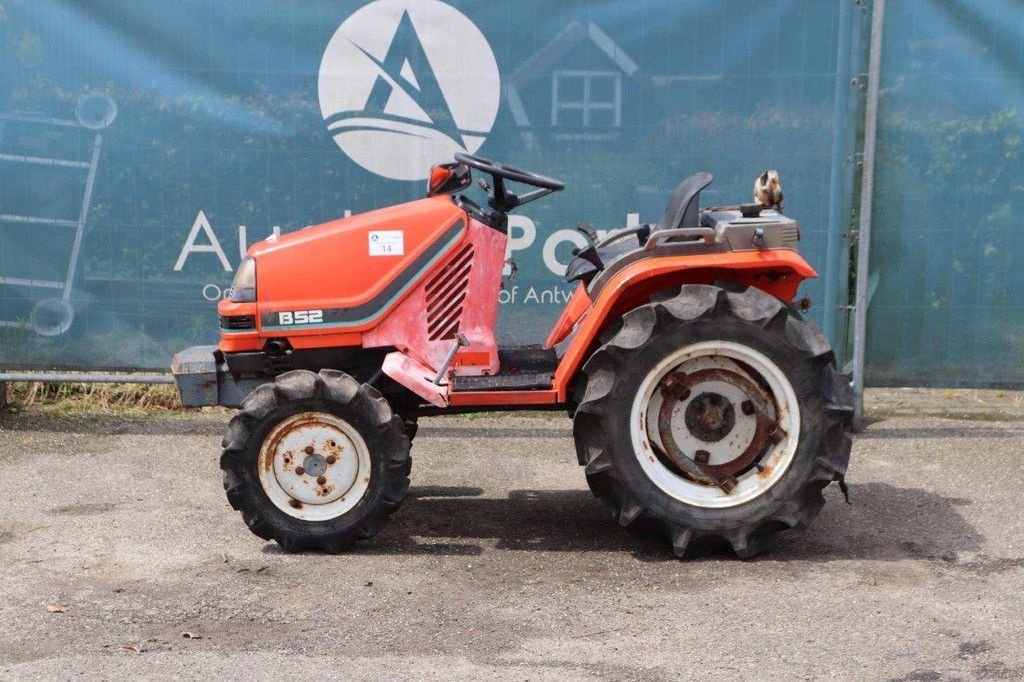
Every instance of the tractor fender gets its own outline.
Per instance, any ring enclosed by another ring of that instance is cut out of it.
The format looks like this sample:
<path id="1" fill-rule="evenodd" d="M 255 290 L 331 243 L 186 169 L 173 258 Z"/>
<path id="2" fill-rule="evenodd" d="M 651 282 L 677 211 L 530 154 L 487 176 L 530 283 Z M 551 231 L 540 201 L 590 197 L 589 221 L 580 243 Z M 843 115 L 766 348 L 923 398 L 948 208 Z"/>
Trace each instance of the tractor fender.
<path id="1" fill-rule="evenodd" d="M 600 282 L 600 286 L 588 292 L 581 289 L 573 296 L 589 295 L 593 304 L 576 320 L 571 334 L 567 333 L 563 339 L 548 338 L 549 345 L 563 341 L 568 341 L 556 370 L 553 386 L 557 392 L 559 403 L 568 400 L 575 377 L 606 327 L 627 311 L 647 301 L 654 292 L 675 286 L 698 283 L 712 284 L 717 281 L 731 281 L 743 286 L 754 286 L 785 301 L 792 301 L 801 282 L 806 279 L 817 277 L 817 273 L 797 251 L 790 248 L 753 251 L 732 251 L 712 254 L 655 256 L 634 262 Z"/>

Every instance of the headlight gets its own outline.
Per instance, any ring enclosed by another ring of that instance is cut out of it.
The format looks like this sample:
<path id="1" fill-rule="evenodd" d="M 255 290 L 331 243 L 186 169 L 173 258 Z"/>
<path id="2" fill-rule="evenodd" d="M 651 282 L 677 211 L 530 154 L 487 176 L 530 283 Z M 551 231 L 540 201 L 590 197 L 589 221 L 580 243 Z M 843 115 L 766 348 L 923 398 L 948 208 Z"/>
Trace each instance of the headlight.
<path id="1" fill-rule="evenodd" d="M 252 302 L 256 300 L 256 266 L 255 259 L 251 257 L 245 257 L 239 266 L 232 283 L 228 298 L 234 302 Z"/>

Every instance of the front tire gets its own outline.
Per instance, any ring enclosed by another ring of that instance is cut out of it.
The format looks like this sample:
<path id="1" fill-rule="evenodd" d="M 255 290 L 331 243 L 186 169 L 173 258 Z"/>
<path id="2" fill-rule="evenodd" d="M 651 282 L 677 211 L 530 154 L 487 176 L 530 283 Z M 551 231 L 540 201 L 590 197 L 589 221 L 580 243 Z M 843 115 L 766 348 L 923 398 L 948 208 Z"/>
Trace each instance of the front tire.
<path id="1" fill-rule="evenodd" d="M 374 388 L 336 370 L 309 371 L 297 370 L 278 376 L 275 382 L 258 387 L 243 403 L 240 411 L 229 421 L 221 462 L 228 500 L 256 536 L 277 542 L 287 551 L 315 549 L 333 553 L 342 551 L 357 541 L 375 536 L 407 495 L 411 463 L 409 441 L 401 418 L 394 414 L 388 402 Z"/>
<path id="2" fill-rule="evenodd" d="M 702 544 L 727 542 L 739 557 L 751 557 L 769 547 L 779 531 L 807 526 L 824 504 L 822 488 L 846 474 L 851 442 L 845 431 L 852 414 L 852 394 L 845 378 L 836 371 L 832 349 L 819 330 L 778 299 L 756 288 L 734 291 L 707 285 L 685 285 L 627 313 L 615 333 L 592 355 L 583 368 L 585 382 L 573 424 L 578 453 L 593 493 L 607 501 L 620 524 L 626 527 L 660 526 L 669 532 L 675 553 L 681 558 Z"/>

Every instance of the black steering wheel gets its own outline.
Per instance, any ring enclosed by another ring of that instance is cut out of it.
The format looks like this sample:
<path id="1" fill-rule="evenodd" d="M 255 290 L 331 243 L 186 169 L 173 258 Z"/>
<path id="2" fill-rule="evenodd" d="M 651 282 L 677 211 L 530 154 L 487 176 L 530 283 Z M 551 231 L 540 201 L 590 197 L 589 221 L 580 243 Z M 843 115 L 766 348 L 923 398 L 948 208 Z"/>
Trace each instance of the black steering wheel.
<path id="1" fill-rule="evenodd" d="M 477 156 L 457 152 L 454 156 L 455 160 L 477 170 L 490 174 L 495 178 L 499 177 L 552 191 L 562 191 L 566 184 L 560 180 Z"/>
<path id="2" fill-rule="evenodd" d="M 490 208 L 503 213 L 514 208 L 538 199 L 553 192 L 563 190 L 565 186 L 563 181 L 469 154 L 457 153 L 453 156 L 456 161 L 469 167 L 491 175 L 493 180 L 493 187 L 482 184 L 488 195 Z M 505 180 L 531 185 L 539 189 L 516 195 L 505 188 Z"/>

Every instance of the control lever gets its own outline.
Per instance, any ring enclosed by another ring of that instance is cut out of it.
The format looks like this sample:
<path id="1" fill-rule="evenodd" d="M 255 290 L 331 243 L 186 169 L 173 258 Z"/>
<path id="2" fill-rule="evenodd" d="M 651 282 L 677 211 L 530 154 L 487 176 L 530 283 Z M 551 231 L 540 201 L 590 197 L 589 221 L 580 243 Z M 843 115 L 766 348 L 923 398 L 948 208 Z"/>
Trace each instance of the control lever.
<path id="1" fill-rule="evenodd" d="M 581 248 L 577 247 L 571 251 L 572 255 L 582 258 L 592 264 L 599 270 L 603 270 L 604 266 L 603 262 L 598 253 L 597 248 L 598 235 L 591 225 L 585 221 L 580 221 L 576 229 L 586 236 L 590 243 L 586 246 Z"/>
<path id="2" fill-rule="evenodd" d="M 599 270 L 603 270 L 604 266 L 603 262 L 598 253 L 596 245 L 592 243 L 582 248 L 576 247 L 571 252 L 573 256 L 579 257 L 591 263 Z"/>
<path id="3" fill-rule="evenodd" d="M 456 341 L 443 362 L 441 367 L 432 381 L 435 385 L 440 386 L 445 385 L 441 383 L 444 378 L 458 351 L 462 347 L 466 346 L 469 342 L 462 333 L 458 333 L 456 337 Z"/>
<path id="4" fill-rule="evenodd" d="M 650 237 L 652 230 L 652 226 L 649 224 L 643 224 L 637 229 L 636 236 L 639 243 L 639 246 L 644 247 Z"/>
<path id="5" fill-rule="evenodd" d="M 577 227 L 577 230 L 586 236 L 592 244 L 598 242 L 598 237 L 597 233 L 587 221 L 580 221 Z"/>

